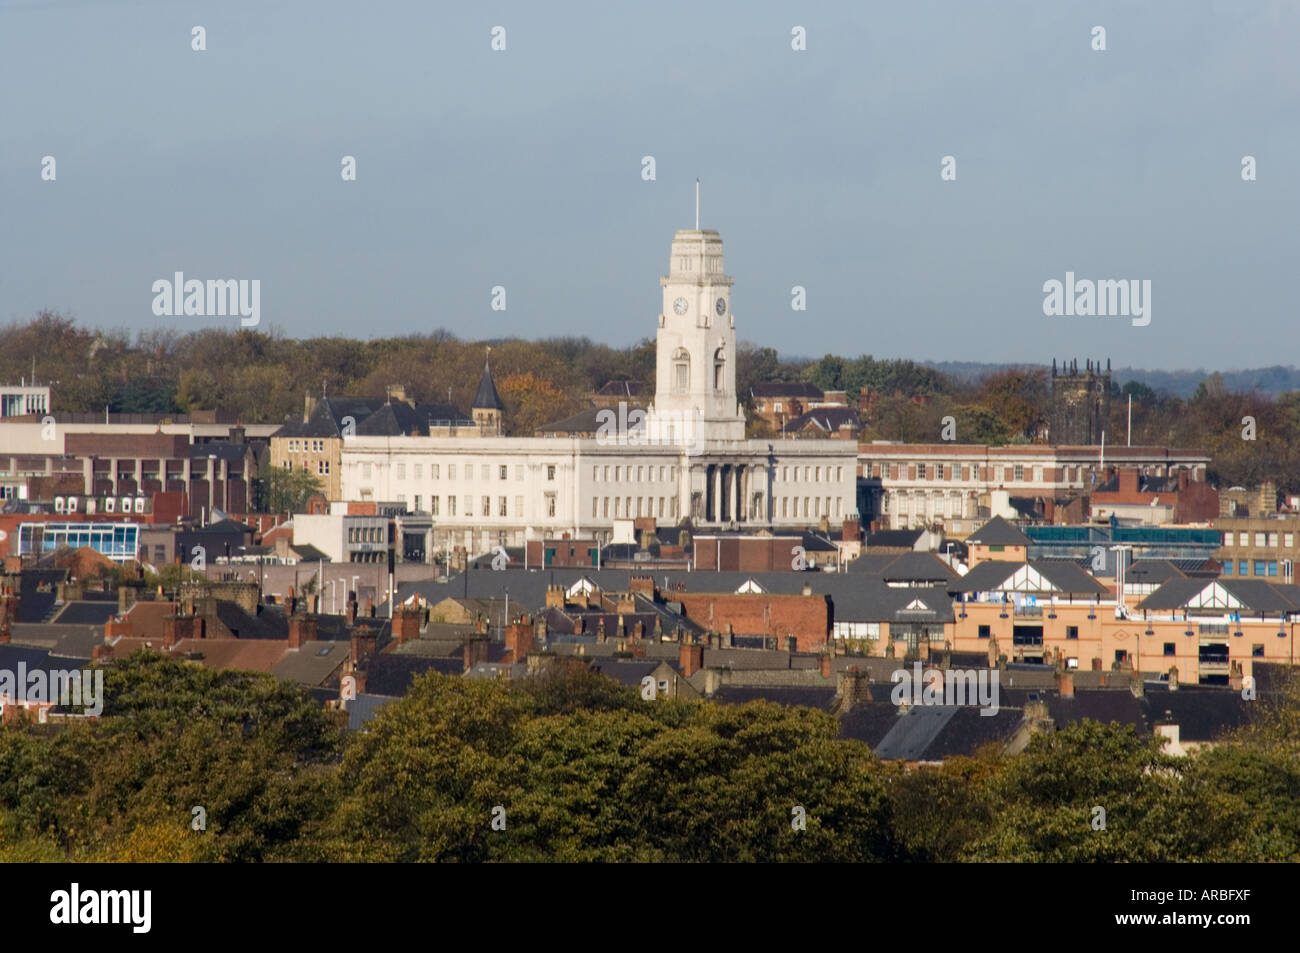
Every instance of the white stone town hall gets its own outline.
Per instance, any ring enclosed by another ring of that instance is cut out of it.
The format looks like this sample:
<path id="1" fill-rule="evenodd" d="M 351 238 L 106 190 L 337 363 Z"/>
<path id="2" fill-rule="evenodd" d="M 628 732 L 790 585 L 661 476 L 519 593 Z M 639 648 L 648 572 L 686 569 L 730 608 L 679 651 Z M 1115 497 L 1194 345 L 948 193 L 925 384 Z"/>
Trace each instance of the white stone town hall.
<path id="1" fill-rule="evenodd" d="M 736 336 L 731 304 L 732 279 L 723 273 L 722 241 L 717 230 L 677 230 L 672 242 L 669 274 L 662 278 L 662 309 L 658 318 L 656 392 L 641 429 L 605 428 L 593 437 L 348 436 L 343 440 L 341 486 L 343 500 L 404 503 L 409 511 L 430 515 L 432 546 L 464 546 L 472 552 L 563 534 L 609 540 L 616 521 L 652 516 L 662 525 L 675 525 L 688 515 L 696 527 L 789 527 L 814 523 L 825 515 L 833 524 L 856 511 L 856 443 L 836 440 L 745 440 L 745 421 L 736 390 Z M 475 402 L 475 416 L 499 399 L 487 370 Z"/>

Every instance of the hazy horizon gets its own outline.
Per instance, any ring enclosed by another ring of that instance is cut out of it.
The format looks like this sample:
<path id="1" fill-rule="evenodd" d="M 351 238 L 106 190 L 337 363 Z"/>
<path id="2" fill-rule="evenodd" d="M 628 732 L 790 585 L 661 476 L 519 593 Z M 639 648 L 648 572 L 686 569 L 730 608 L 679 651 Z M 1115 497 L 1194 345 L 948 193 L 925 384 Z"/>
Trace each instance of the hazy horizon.
<path id="1" fill-rule="evenodd" d="M 9 93 L 0 138 L 0 197 L 8 227 L 0 241 L 0 321 L 26 320 L 47 307 L 103 329 L 238 327 L 238 318 L 154 316 L 152 283 L 181 271 L 189 278 L 260 280 L 262 331 L 366 338 L 448 330 L 463 338 L 580 336 L 621 348 L 653 335 L 673 230 L 693 226 L 695 177 L 703 179 L 701 225 L 722 233 L 739 337 L 783 354 L 1050 365 L 1053 358 L 1109 357 L 1116 369 L 1232 371 L 1270 366 L 1264 343 L 1287 334 L 1299 191 L 1288 164 L 1300 151 L 1299 9 L 1279 2 L 1240 6 L 1225 2 L 1069 5 L 920 3 L 880 10 L 757 2 L 736 13 L 669 1 L 648 16 L 584 2 L 560 11 L 507 2 L 482 13 L 403 2 L 247 2 L 0 0 L 0 74 Z M 1043 282 L 1077 278 L 1151 281 L 1151 324 L 1135 327 L 1128 317 L 1045 317 Z M 807 311 L 790 310 L 793 286 L 806 287 Z M 955 156 L 957 180 L 940 181 L 940 161 Z M 341 180 L 340 161 L 355 155 L 357 181 Z M 807 51 L 791 50 L 792 27 L 807 29 Z M 1242 181 L 1244 155 L 1256 157 L 1258 180 Z M 491 29 L 505 26 L 507 50 L 491 50 Z M 656 181 L 642 180 L 642 156 L 656 157 Z M 1091 49 L 1093 26 L 1106 27 L 1106 51 Z M 41 180 L 44 156 L 57 159 L 57 180 Z M 193 26 L 204 26 L 207 50 L 191 50 Z M 506 288 L 507 310 L 491 309 L 493 287 Z"/>

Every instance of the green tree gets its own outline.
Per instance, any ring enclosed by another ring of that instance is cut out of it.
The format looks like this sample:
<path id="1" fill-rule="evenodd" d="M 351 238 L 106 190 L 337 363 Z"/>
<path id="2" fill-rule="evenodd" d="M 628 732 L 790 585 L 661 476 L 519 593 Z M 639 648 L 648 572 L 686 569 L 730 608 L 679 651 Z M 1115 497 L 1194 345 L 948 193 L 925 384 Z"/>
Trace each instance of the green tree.
<path id="1" fill-rule="evenodd" d="M 288 513 L 301 512 L 312 495 L 323 492 L 321 480 L 306 471 L 289 468 L 267 467 L 260 482 L 259 511 L 270 513 Z"/>

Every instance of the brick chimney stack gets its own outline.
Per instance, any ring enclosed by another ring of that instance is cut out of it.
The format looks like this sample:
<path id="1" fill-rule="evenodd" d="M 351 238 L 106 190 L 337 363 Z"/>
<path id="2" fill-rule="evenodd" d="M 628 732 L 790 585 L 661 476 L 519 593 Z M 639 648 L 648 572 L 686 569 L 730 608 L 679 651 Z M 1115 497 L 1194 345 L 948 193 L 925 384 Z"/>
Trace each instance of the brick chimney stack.
<path id="1" fill-rule="evenodd" d="M 17 619 L 18 598 L 13 587 L 5 586 L 0 592 L 0 644 L 9 643 L 11 639 L 11 623 Z"/>
<path id="2" fill-rule="evenodd" d="M 419 637 L 422 614 L 421 610 L 413 606 L 403 606 L 396 609 L 393 618 L 393 631 L 396 642 L 402 644 Z"/>
<path id="3" fill-rule="evenodd" d="M 163 647 L 172 648 L 180 641 L 186 639 L 200 639 L 204 637 L 204 626 L 203 619 L 192 614 L 183 614 L 178 610 L 177 614 L 169 615 L 163 618 Z"/>
<path id="4" fill-rule="evenodd" d="M 374 629 L 362 628 L 352 628 L 351 633 L 351 658 L 354 668 L 361 666 L 375 655 L 377 644 L 377 633 Z"/>
<path id="5" fill-rule="evenodd" d="M 305 642 L 315 641 L 318 629 L 318 617 L 314 615 L 301 614 L 290 617 L 288 632 L 288 649 L 300 649 Z"/>
<path id="6" fill-rule="evenodd" d="M 526 617 L 517 622 L 507 626 L 505 634 L 506 661 L 513 663 L 522 661 L 533 651 L 535 630 L 533 621 Z"/>
<path id="7" fill-rule="evenodd" d="M 1073 673 L 1069 671 L 1063 671 L 1056 674 L 1056 681 L 1059 694 L 1062 698 L 1074 698 L 1074 688 Z"/>
<path id="8" fill-rule="evenodd" d="M 854 514 L 844 520 L 842 526 L 842 542 L 861 541 L 861 525 L 858 516 Z"/>
<path id="9" fill-rule="evenodd" d="M 474 666 L 488 661 L 489 640 L 482 636 L 471 636 L 465 640 L 463 648 L 463 658 L 465 669 L 468 670 Z"/>
<path id="10" fill-rule="evenodd" d="M 690 642 L 681 642 L 679 646 L 679 666 L 684 677 L 689 677 L 703 668 L 703 660 L 704 646 L 698 643 Z"/>
<path id="11" fill-rule="evenodd" d="M 847 713 L 857 706 L 870 701 L 870 694 L 867 674 L 855 666 L 839 673 L 837 681 L 837 691 L 840 701 L 840 713 Z"/>

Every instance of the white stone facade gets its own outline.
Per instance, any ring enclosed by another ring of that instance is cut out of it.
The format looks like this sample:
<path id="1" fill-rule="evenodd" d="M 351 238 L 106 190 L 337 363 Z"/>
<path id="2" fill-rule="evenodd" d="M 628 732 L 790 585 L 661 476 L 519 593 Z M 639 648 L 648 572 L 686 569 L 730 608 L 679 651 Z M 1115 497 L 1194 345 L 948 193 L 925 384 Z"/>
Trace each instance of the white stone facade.
<path id="1" fill-rule="evenodd" d="M 675 525 L 689 515 L 695 526 L 791 528 L 816 524 L 825 516 L 833 525 L 857 511 L 856 446 L 839 441 L 744 439 L 745 421 L 735 392 L 735 323 L 730 310 L 732 280 L 723 273 L 721 238 L 713 230 L 682 230 L 674 236 L 669 275 L 661 280 L 664 301 L 657 334 L 657 392 L 641 431 L 605 433 L 593 439 L 549 438 L 346 437 L 341 454 L 341 489 L 345 501 L 398 501 L 433 518 L 433 547 L 464 546 L 472 553 L 563 533 L 609 540 L 615 520 L 653 516 L 659 526 Z"/>

